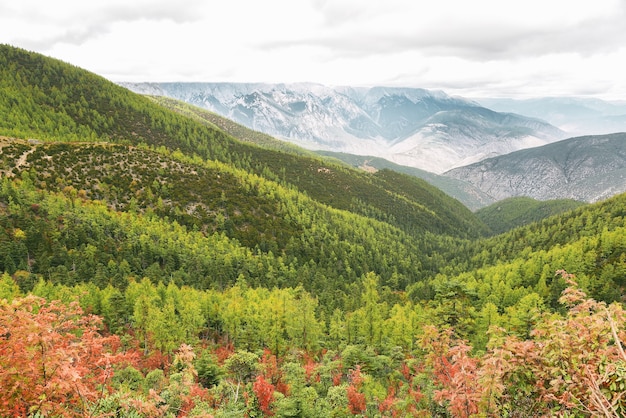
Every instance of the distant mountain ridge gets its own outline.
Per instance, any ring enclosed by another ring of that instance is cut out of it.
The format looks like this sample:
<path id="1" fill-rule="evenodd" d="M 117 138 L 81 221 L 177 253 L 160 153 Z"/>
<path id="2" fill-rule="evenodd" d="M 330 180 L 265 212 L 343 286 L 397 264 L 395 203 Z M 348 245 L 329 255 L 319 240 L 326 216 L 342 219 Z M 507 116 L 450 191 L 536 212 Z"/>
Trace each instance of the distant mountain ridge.
<path id="1" fill-rule="evenodd" d="M 397 163 L 437 173 L 489 157 L 556 141 L 567 136 L 564 132 L 542 120 L 509 113 L 497 113 L 467 99 L 449 96 L 443 92 L 412 88 L 387 88 L 331 87 L 308 83 L 286 84 L 242 83 L 119 83 L 125 87 L 142 94 L 172 97 L 211 110 L 253 129 L 287 140 L 309 149 L 324 150 L 381 157 Z"/>
<path id="2" fill-rule="evenodd" d="M 626 131 L 626 102 L 613 102 L 592 98 L 570 97 L 544 97 L 546 98 L 520 99 L 498 98 L 488 98 L 476 99 L 480 104 L 498 112 L 513 112 L 532 117 L 538 117 L 568 132 L 573 136 L 591 135 L 599 135 Z"/>
<path id="3" fill-rule="evenodd" d="M 448 171 L 445 175 L 453 178 L 460 179 L 470 183 L 496 200 L 500 200 L 515 196 L 526 196 L 540 200 L 561 199 L 566 198 L 589 202 L 596 202 L 626 191 L 626 133 L 577 137 L 530 149 L 528 149 L 484 160 L 480 162 Z"/>

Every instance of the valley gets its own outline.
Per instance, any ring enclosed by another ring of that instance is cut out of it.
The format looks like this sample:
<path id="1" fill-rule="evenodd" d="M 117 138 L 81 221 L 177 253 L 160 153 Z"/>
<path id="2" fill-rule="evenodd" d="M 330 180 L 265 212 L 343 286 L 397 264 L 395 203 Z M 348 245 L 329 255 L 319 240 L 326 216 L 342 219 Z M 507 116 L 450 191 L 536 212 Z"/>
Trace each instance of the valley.
<path id="1" fill-rule="evenodd" d="M 467 100 L 418 89 L 336 89 L 307 85 L 261 92 L 258 85 L 225 86 L 191 86 L 141 85 L 141 95 L 90 72 L 55 59 L 7 45 L 0 45 L 0 416 L 52 416 L 219 417 L 542 416 L 621 416 L 626 409 L 622 388 L 626 331 L 626 197 L 622 183 L 624 133 L 568 138 L 559 128 L 534 118 L 493 111 Z M 230 119 L 163 95 L 166 87 L 186 94 L 185 100 L 217 105 L 234 102 Z M 396 164 L 414 152 L 437 162 L 437 172 Z M 276 116 L 302 147 L 285 141 L 283 135 L 258 132 Z M 378 149 L 393 150 L 395 163 L 369 152 Z M 446 143 L 452 158 L 434 159 Z M 318 128 L 315 139 L 303 136 L 310 125 Z M 419 137 L 437 145 L 430 154 Z M 238 123 L 247 116 L 256 132 Z M 342 108 L 344 119 L 325 111 Z M 461 161 L 480 160 L 457 168 Z"/>

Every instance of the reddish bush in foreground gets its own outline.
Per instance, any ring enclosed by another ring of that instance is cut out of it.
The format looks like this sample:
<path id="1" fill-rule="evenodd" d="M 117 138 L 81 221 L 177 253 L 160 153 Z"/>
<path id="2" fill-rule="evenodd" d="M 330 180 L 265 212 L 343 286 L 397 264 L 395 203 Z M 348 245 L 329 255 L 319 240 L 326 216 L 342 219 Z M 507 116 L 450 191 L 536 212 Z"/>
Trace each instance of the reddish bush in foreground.
<path id="1" fill-rule="evenodd" d="M 364 394 L 359 392 L 361 386 L 363 381 L 360 370 L 360 366 L 357 366 L 354 370 L 350 371 L 349 378 L 351 383 L 347 389 L 348 407 L 350 412 L 355 415 L 365 412 L 366 408 L 366 399 Z"/>
<path id="2" fill-rule="evenodd" d="M 273 415 L 273 411 L 271 409 L 271 403 L 273 398 L 273 394 L 275 389 L 274 385 L 265 380 L 262 375 L 258 375 L 253 385 L 253 390 L 257 398 L 259 405 L 259 409 L 267 416 Z"/>
<path id="3" fill-rule="evenodd" d="M 115 353 L 120 342 L 116 336 L 103 337 L 98 331 L 101 321 L 93 315 L 84 315 L 77 303 L 66 305 L 59 302 L 47 302 L 41 298 L 29 296 L 9 303 L 0 299 L 0 416 L 23 416 L 37 412 L 50 416 L 86 416 L 97 400 L 105 396 L 108 381 L 112 376 L 114 364 L 129 360 L 129 355 Z"/>

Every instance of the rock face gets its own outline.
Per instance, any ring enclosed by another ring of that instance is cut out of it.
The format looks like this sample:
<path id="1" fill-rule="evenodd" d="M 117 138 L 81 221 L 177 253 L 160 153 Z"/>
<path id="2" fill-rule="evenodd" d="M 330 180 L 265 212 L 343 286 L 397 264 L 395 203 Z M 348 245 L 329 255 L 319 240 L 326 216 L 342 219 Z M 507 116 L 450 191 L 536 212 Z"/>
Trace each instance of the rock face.
<path id="1" fill-rule="evenodd" d="M 566 136 L 564 132 L 544 121 L 511 113 L 497 113 L 466 99 L 449 96 L 442 92 L 411 88 L 378 88 L 330 87 L 314 84 L 206 83 L 120 83 L 138 93 L 172 97 L 213 111 L 251 128 L 314 150 L 325 150 L 381 157 L 397 163 L 437 173 L 486 158 L 553 142 Z"/>
<path id="2" fill-rule="evenodd" d="M 608 135 L 576 137 L 531 149 L 514 152 L 509 154 L 487 159 L 480 162 L 448 171 L 444 175 L 469 182 L 496 200 L 500 200 L 515 196 L 527 196 L 540 200 L 567 198 L 589 202 L 595 202 L 626 191 L 626 132 Z"/>

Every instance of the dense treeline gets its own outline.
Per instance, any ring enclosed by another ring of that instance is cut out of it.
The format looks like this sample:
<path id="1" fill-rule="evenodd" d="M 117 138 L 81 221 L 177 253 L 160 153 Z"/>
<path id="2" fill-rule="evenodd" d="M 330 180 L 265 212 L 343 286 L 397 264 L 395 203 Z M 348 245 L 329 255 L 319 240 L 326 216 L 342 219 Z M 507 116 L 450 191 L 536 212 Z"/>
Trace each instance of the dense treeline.
<path id="1" fill-rule="evenodd" d="M 64 195 L 36 191 L 28 174 L 17 180 L 3 179 L 1 188 L 0 245 L 3 256 L 0 268 L 19 278 L 18 284 L 24 292 L 30 290 L 40 278 L 63 286 L 89 282 L 100 288 L 110 285 L 122 291 L 127 287 L 130 280 L 148 277 L 155 283 L 186 285 L 201 289 L 224 290 L 241 280 L 253 287 L 302 287 L 319 298 L 321 311 L 330 316 L 336 308 L 350 310 L 363 292 L 362 278 L 371 272 L 378 278 L 379 291 L 384 302 L 390 305 L 402 300 L 430 304 L 437 307 L 438 320 L 454 327 L 459 335 L 471 339 L 484 337 L 481 320 L 488 317 L 488 324 L 510 324 L 515 315 L 527 315 L 535 309 L 556 309 L 565 282 L 554 277 L 553 273 L 560 265 L 577 272 L 581 287 L 598 299 L 609 301 L 620 300 L 626 271 L 624 210 L 626 195 L 573 212 L 570 216 L 545 221 L 525 234 L 527 245 L 520 250 L 517 257 L 495 256 L 484 249 L 488 241 L 476 243 L 478 249 L 450 240 L 447 245 L 456 246 L 455 258 L 446 259 L 440 252 L 422 259 L 432 270 L 421 270 L 418 248 L 409 237 L 380 223 L 345 213 L 320 208 L 314 213 L 304 200 L 286 212 L 303 227 L 298 237 L 292 237 L 282 253 L 263 252 L 245 247 L 222 232 L 205 233 L 191 230 L 176 222 L 131 212 L 114 212 L 101 203 L 87 200 L 71 189 L 64 189 Z M 529 245 L 556 237 L 553 228 L 571 234 L 571 240 L 533 248 Z M 497 251 L 502 236 L 491 239 L 493 251 Z M 582 218 L 597 226 L 579 227 Z M 475 266 L 455 262 L 462 258 Z M 528 321 L 521 327 L 527 330 L 533 323 Z M 508 235 L 517 236 L 521 231 L 516 230 Z"/>
<path id="2" fill-rule="evenodd" d="M 20 287 L 27 292 L 40 277 L 53 283 L 72 285 L 81 282 L 90 282 L 101 288 L 111 285 L 123 291 L 131 278 L 149 277 L 153 282 L 174 283 L 202 289 L 225 289 L 241 279 L 254 287 L 296 287 L 300 285 L 320 299 L 323 312 L 330 315 L 335 308 L 348 309 L 363 290 L 358 280 L 369 272 L 377 274 L 386 303 L 398 302 L 398 292 L 407 289 L 407 296 L 411 301 L 433 302 L 450 311 L 439 314 L 467 338 L 477 333 L 475 322 L 491 308 L 500 315 L 512 310 L 524 311 L 526 304 L 558 308 L 557 300 L 565 284 L 552 276 L 560 266 L 577 272 L 581 286 L 596 298 L 607 301 L 620 300 L 626 269 L 624 230 L 625 196 L 621 196 L 501 236 L 473 243 L 433 238 L 426 252 L 409 236 L 382 223 L 320 206 L 295 192 L 253 176 L 260 197 L 273 193 L 283 201 L 281 219 L 290 219 L 289 238 L 279 252 L 263 251 L 258 247 L 247 247 L 223 230 L 198 230 L 167 218 L 131 209 L 127 212 L 114 211 L 70 186 L 64 186 L 59 194 L 37 191 L 34 178 L 25 171 L 19 179 L 3 178 L 0 193 L 1 215 L 0 246 L 3 256 L 0 260 L 0 269 L 11 274 L 22 271 Z M 516 243 L 520 248 L 501 248 L 504 243 Z M 243 179 L 246 173 L 230 171 L 233 176 Z M 445 246 L 452 250 L 448 259 L 441 249 Z M 463 331 L 457 322 L 462 320 L 467 324 Z M 559 241 L 557 232 L 569 239 Z M 229 174 L 229 170 L 222 166 L 222 175 Z M 274 236 L 268 238 L 276 246 Z"/>
<path id="3" fill-rule="evenodd" d="M 43 140 L 72 141 L 114 140 L 146 143 L 199 154 L 207 158 L 220 159 L 228 158 L 227 153 L 228 142 L 227 135 L 215 129 L 210 129 L 153 104 L 149 99 L 131 94 L 125 89 L 107 81 L 101 77 L 57 60 L 5 45 L 0 45 L 0 86 L 2 94 L 0 101 L 0 111 L 6 116 L 0 123 L 3 134 L 20 138 L 34 138 Z"/>
<path id="4" fill-rule="evenodd" d="M 446 261 L 438 276 L 430 280 L 412 285 L 409 291 L 417 297 L 431 298 L 440 283 L 455 283 L 462 288 L 461 294 L 471 294 L 470 299 L 484 301 L 473 308 L 485 309 L 485 302 L 493 301 L 501 312 L 509 308 L 505 305 L 530 297 L 552 309 L 557 309 L 559 295 L 566 285 L 564 281 L 554 277 L 552 272 L 561 268 L 576 272 L 581 286 L 594 298 L 606 302 L 623 301 L 626 272 L 626 243 L 624 239 L 626 232 L 626 195 L 620 195 L 599 203 L 585 206 L 491 238 L 465 242 L 458 246 L 452 245 L 446 253 L 441 255 Z"/>
<path id="5" fill-rule="evenodd" d="M 111 286 L 101 289 L 91 283 L 71 287 L 39 281 L 32 290 L 33 296 L 23 297 L 13 278 L 5 274 L 0 280 L 0 381 L 4 390 L 0 406 L 2 414 L 16 416 L 168 416 L 305 416 L 368 416 L 622 416 L 626 408 L 623 398 L 626 358 L 621 342 L 626 336 L 626 313 L 620 304 L 606 305 L 587 298 L 567 272 L 557 276 L 568 283 L 559 300 L 564 306 L 563 316 L 536 309 L 517 313 L 508 320 L 513 327 L 508 331 L 487 320 L 482 350 L 472 354 L 472 346 L 447 325 L 437 324 L 438 308 L 401 301 L 390 307 L 379 299 L 376 275 L 369 274 L 362 278 L 363 293 L 353 309 L 335 312 L 326 322 L 316 311 L 317 300 L 301 289 L 252 288 L 242 281 L 225 291 L 203 291 L 173 284 L 154 284 L 148 279 L 130 282 L 124 293 Z M 525 332 L 515 324 L 531 318 Z M 100 312 L 105 324 L 85 313 Z"/>
<path id="6" fill-rule="evenodd" d="M 136 211 L 118 212 L 110 210 L 107 205 L 87 199 L 85 192 L 66 185 L 60 195 L 36 191 L 32 177 L 25 171 L 20 179 L 3 178 L 0 191 L 0 203 L 4 209 L 0 215 L 0 248 L 4 256 L 0 261 L 0 269 L 13 273 L 17 270 L 26 270 L 43 276 L 55 283 L 69 284 L 90 281 L 102 287 L 111 284 L 124 289 L 128 276 L 149 277 L 156 281 L 173 281 L 201 288 L 223 288 L 234 283 L 240 274 L 254 286 L 296 286 L 301 283 L 308 290 L 315 291 L 328 307 L 341 306 L 354 290 L 354 280 L 370 270 L 380 275 L 385 285 L 399 291 L 422 276 L 421 259 L 428 261 L 415 241 L 400 231 L 383 223 L 319 205 L 304 196 L 253 176 L 245 183 L 260 196 L 277 195 L 281 199 L 281 221 L 288 221 L 288 237 L 280 251 L 262 251 L 259 245 L 251 248 L 228 236 L 228 230 L 200 231 L 165 217 L 160 218 L 149 211 L 142 216 Z M 277 246 L 275 238 L 264 233 L 269 246 Z M 243 172 L 231 173 L 242 178 Z M 222 166 L 225 175 L 230 172 Z"/>
<path id="7" fill-rule="evenodd" d="M 461 256 L 454 259 L 451 264 L 461 266 L 460 269 L 465 271 L 489 265 L 515 260 L 530 252 L 548 251 L 553 248 L 575 243 L 584 239 L 598 237 L 603 233 L 617 230 L 623 227 L 626 214 L 626 200 L 624 195 L 618 195 L 596 204 L 584 206 L 557 216 L 550 217 L 527 226 L 517 228 L 509 232 L 491 238 L 467 242 L 465 249 L 460 252 Z M 618 247 L 614 254 L 619 254 L 623 248 Z"/>

